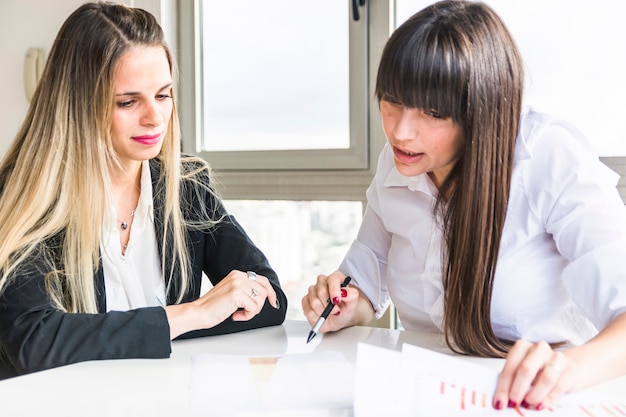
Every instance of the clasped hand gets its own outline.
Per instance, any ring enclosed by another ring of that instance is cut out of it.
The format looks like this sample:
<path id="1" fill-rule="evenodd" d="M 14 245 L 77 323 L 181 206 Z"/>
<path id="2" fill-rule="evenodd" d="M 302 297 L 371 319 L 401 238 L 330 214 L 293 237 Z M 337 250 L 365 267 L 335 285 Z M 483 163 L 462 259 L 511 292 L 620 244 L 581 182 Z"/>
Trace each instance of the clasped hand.
<path id="1" fill-rule="evenodd" d="M 278 308 L 276 293 L 266 277 L 254 274 L 254 279 L 250 279 L 248 273 L 241 271 L 233 270 L 217 284 L 197 300 L 193 302 L 200 310 L 206 321 L 206 328 L 215 326 L 231 316 L 234 321 L 245 321 L 249 320 L 260 312 L 267 298 L 272 306 Z"/>
<path id="2" fill-rule="evenodd" d="M 267 299 L 274 308 L 279 309 L 277 296 L 268 279 L 263 276 L 236 270 L 233 270 L 205 294 L 192 302 L 175 305 L 164 306 L 170 328 L 170 338 L 173 339 L 182 334 L 192 330 L 212 328 L 230 317 L 236 321 L 247 321 L 260 313 Z"/>

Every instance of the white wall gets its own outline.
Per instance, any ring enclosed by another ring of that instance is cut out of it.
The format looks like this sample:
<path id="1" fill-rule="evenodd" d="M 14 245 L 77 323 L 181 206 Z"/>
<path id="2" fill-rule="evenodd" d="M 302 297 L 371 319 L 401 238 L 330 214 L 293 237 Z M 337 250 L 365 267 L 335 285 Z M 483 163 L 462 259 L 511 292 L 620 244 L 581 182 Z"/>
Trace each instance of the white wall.
<path id="1" fill-rule="evenodd" d="M 86 1 L 82 0 L 5 0 L 0 3 L 0 54 L 2 61 L 0 68 L 0 80 L 2 80 L 2 94 L 4 99 L 0 101 L 0 154 L 3 154 L 17 132 L 27 109 L 28 104 L 23 85 L 23 66 L 24 58 L 27 48 L 32 47 L 43 48 L 47 55 L 58 30 L 65 19 L 72 11 Z"/>

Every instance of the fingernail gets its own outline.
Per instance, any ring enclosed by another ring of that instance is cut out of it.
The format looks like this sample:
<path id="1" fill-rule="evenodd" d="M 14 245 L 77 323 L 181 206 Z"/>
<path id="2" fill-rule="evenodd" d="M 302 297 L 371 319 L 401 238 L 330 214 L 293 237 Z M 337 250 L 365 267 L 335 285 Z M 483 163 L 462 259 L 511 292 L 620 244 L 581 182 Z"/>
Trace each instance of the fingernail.
<path id="1" fill-rule="evenodd" d="M 341 291 L 341 297 L 343 298 L 347 297 L 347 290 L 342 288 Z"/>
<path id="2" fill-rule="evenodd" d="M 498 410 L 501 410 L 502 408 L 502 404 L 500 400 L 497 400 L 494 405 L 494 408 Z"/>
<path id="3" fill-rule="evenodd" d="M 541 403 L 540 403 L 534 408 L 538 411 L 540 411 L 544 409 L 544 405 Z"/>
<path id="4" fill-rule="evenodd" d="M 522 407 L 525 408 L 529 408 L 529 403 L 525 400 L 523 400 L 521 404 Z"/>
<path id="5" fill-rule="evenodd" d="M 336 311 L 338 312 L 334 313 L 334 316 L 338 316 L 340 313 L 340 311 Z"/>
<path id="6" fill-rule="evenodd" d="M 517 407 L 517 403 L 515 401 L 509 400 L 508 402 L 508 406 L 509 408 L 513 408 Z"/>
<path id="7" fill-rule="evenodd" d="M 280 306 L 278 298 L 276 300 L 275 307 L 277 310 L 280 309 Z"/>
<path id="8" fill-rule="evenodd" d="M 336 305 L 340 304 L 340 300 L 339 297 L 334 297 L 332 300 L 334 305 Z"/>

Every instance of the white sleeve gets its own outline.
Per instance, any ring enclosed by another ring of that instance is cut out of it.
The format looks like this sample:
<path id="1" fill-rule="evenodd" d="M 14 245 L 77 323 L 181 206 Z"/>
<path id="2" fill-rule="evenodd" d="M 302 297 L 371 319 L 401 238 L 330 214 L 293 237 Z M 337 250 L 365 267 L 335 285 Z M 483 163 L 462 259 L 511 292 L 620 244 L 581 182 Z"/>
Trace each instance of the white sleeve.
<path id="1" fill-rule="evenodd" d="M 358 287 L 368 298 L 374 307 L 376 318 L 380 318 L 384 314 L 390 303 L 390 299 L 385 280 L 387 265 L 387 256 L 391 238 L 389 233 L 385 228 L 377 214 L 373 210 L 372 206 L 368 204 L 357 238 L 352 244 L 339 268 L 341 272 L 352 277 L 352 284 Z M 368 191 L 368 199 L 373 197 Z"/>
<path id="2" fill-rule="evenodd" d="M 598 157 L 589 151 L 589 146 L 577 131 L 564 124 L 554 123 L 543 127 L 534 141 L 532 163 L 525 171 L 524 179 L 532 211 L 542 220 L 547 232 L 553 236 L 557 249 L 568 261 L 563 272 L 563 280 L 574 301 L 600 330 L 617 316 L 626 311 L 626 208 L 615 187 L 618 176 L 601 162 Z"/>

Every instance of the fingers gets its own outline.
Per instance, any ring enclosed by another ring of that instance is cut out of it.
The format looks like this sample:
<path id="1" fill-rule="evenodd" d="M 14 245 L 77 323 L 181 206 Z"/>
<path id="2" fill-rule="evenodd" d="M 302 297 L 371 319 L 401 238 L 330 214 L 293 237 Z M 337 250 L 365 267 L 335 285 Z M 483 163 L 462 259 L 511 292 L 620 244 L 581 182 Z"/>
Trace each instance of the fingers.
<path id="1" fill-rule="evenodd" d="M 551 358 L 548 362 L 544 362 L 532 389 L 527 394 L 525 400 L 527 404 L 532 405 L 537 409 L 542 409 L 549 406 L 558 398 L 569 391 L 572 387 L 575 376 L 570 361 L 563 353 L 558 352 L 554 352 Z"/>
<path id="2" fill-rule="evenodd" d="M 550 406 L 556 399 L 570 390 L 576 377 L 572 363 L 563 353 L 555 351 L 546 342 L 531 343 L 520 339 L 513 347 L 509 353 L 504 367 L 499 377 L 497 386 L 493 401 L 494 408 L 516 407 L 520 406 L 526 408 L 541 410 Z"/>
<path id="3" fill-rule="evenodd" d="M 308 292 L 302 300 L 303 311 L 308 322 L 313 326 L 316 322 L 328 304 L 329 297 L 326 284 L 327 277 L 321 274 L 318 278 L 317 284 L 309 287 Z M 335 313 L 331 310 L 331 314 Z"/>
<path id="4" fill-rule="evenodd" d="M 201 305 L 204 305 L 205 314 L 216 317 L 211 322 L 217 321 L 217 324 L 230 316 L 233 320 L 240 321 L 245 321 L 250 319 L 260 313 L 267 299 L 273 307 L 278 308 L 278 299 L 275 291 L 266 277 L 252 273 L 249 274 L 242 271 L 233 270 L 202 297 L 198 300 Z"/>
<path id="5" fill-rule="evenodd" d="M 337 330 L 343 326 L 338 318 L 342 311 L 341 303 L 349 299 L 349 292 L 347 288 L 341 288 L 341 284 L 345 278 L 344 274 L 338 271 L 328 276 L 324 275 L 318 275 L 316 284 L 310 287 L 307 293 L 302 300 L 302 306 L 304 314 L 308 322 L 313 326 L 330 302 L 335 306 L 331 311 L 329 317 L 320 330 L 322 332 Z"/>
<path id="6" fill-rule="evenodd" d="M 259 275 L 254 274 L 254 282 L 260 285 L 264 288 L 265 292 L 265 296 L 263 300 L 267 299 L 274 308 L 279 309 L 279 304 L 277 295 L 269 280 L 265 276 Z M 248 276 L 250 279 L 250 272 L 248 272 Z"/>
<path id="7" fill-rule="evenodd" d="M 238 271 L 234 271 L 230 273 L 235 275 L 235 280 L 240 280 L 242 276 L 245 278 L 242 282 L 237 282 L 238 291 L 242 291 L 244 296 L 238 310 L 233 313 L 233 320 L 249 320 L 260 312 L 264 305 L 266 299 L 274 308 L 278 309 L 279 307 L 277 294 L 269 281 L 265 276 L 259 275 L 251 271 L 246 272 Z"/>

